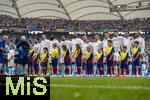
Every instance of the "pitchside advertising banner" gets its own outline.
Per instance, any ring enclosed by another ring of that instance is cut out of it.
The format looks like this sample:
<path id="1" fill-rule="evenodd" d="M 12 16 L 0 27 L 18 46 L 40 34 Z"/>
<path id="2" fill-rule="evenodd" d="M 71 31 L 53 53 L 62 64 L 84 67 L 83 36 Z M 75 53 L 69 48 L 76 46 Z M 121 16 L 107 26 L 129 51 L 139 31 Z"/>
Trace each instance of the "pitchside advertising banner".
<path id="1" fill-rule="evenodd" d="M 1 100 L 1 98 L 3 98 L 7 100 L 9 97 L 11 100 L 15 99 L 16 100 L 27 99 L 25 100 L 29 99 L 29 100 L 33 97 L 35 100 L 39 100 L 40 98 L 40 100 L 44 98 L 44 100 L 50 100 L 50 77 L 0 77 L 0 99 Z"/>

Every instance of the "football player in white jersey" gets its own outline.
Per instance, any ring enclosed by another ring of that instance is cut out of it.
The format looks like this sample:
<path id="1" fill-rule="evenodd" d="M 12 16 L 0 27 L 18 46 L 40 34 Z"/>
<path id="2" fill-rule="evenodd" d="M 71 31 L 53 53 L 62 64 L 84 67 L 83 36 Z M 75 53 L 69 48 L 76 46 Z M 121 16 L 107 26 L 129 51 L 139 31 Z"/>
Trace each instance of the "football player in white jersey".
<path id="1" fill-rule="evenodd" d="M 40 41 L 36 40 L 34 40 L 34 47 L 38 49 L 38 52 L 40 52 L 40 51 L 41 47 L 40 49 L 41 45 Z"/>
<path id="2" fill-rule="evenodd" d="M 42 40 L 40 46 L 40 51 L 41 53 L 44 47 L 45 49 L 45 47 L 49 49 L 50 47 L 49 43 L 50 44 L 51 43 L 50 40 L 47 39 L 45 35 L 42 35 Z"/>
<path id="3" fill-rule="evenodd" d="M 144 54 L 145 54 L 145 39 L 142 37 L 140 32 L 139 32 L 135 33 L 135 35 L 136 37 L 134 41 L 138 41 L 139 42 L 139 46 L 141 49 L 141 53 Z"/>
<path id="4" fill-rule="evenodd" d="M 106 49 L 108 47 L 108 40 L 110 40 L 109 33 L 107 32 L 104 33 L 104 38 L 103 38 L 102 45 L 103 45 L 103 51 L 104 51 L 104 54 L 106 50 Z M 104 75 L 107 75 L 107 65 L 106 65 L 106 58 L 104 57 Z M 105 55 L 105 54 L 104 55 Z"/>
<path id="5" fill-rule="evenodd" d="M 94 55 L 97 54 L 98 50 L 98 49 L 102 47 L 102 41 L 100 41 L 100 38 L 98 34 L 96 34 L 95 37 L 94 41 L 95 40 L 93 43 L 93 49 Z"/>
<path id="6" fill-rule="evenodd" d="M 57 44 L 57 47 L 60 48 L 60 44 L 58 40 L 56 39 L 55 39 L 54 35 L 51 35 L 50 38 L 51 43 L 48 45 L 50 46 L 49 49 L 49 54 L 51 55 L 53 48 L 53 44 Z"/>
<path id="7" fill-rule="evenodd" d="M 114 60 L 115 64 L 114 62 L 115 67 L 114 65 L 115 71 L 115 75 L 121 74 L 119 73 L 120 71 L 120 67 L 119 69 L 120 64 L 119 66 L 120 60 L 120 56 L 119 51 L 120 53 L 123 42 L 123 37 L 119 36 L 119 33 L 118 32 L 114 32 L 114 37 L 112 38 L 113 42 L 114 52 L 115 50 L 114 56 Z"/>
<path id="8" fill-rule="evenodd" d="M 110 33 L 106 32 L 104 34 L 103 42 L 102 40 L 103 48 L 104 52 L 105 51 L 108 45 L 108 42 L 106 41 L 110 40 L 109 34 Z"/>
<path id="9" fill-rule="evenodd" d="M 84 43 L 82 39 L 78 38 L 77 34 L 74 34 L 73 37 L 72 41 L 71 39 L 71 44 L 72 52 L 74 52 L 76 47 L 76 44 L 78 44 L 82 47 L 83 42 Z"/>
<path id="10" fill-rule="evenodd" d="M 94 56 L 97 54 L 99 49 L 102 48 L 102 41 L 100 41 L 100 38 L 98 34 L 96 34 L 95 37 L 94 41 L 95 40 L 92 44 L 93 46 L 93 52 Z M 94 59 L 94 75 L 96 75 L 96 59 Z"/>
<path id="11" fill-rule="evenodd" d="M 123 40 L 123 46 L 126 46 L 127 47 L 127 51 L 130 53 L 131 52 L 132 42 L 129 36 L 129 32 L 125 32 Z"/>
<path id="12" fill-rule="evenodd" d="M 39 50 L 41 54 L 43 52 L 43 48 L 48 48 L 48 51 L 50 51 L 50 47 L 51 41 L 47 39 L 45 35 L 42 35 L 42 40 L 39 46 Z M 40 65 L 39 67 L 39 72 L 40 76 L 42 72 L 42 69 Z"/>
<path id="13" fill-rule="evenodd" d="M 90 42 L 89 41 L 87 36 L 85 34 L 83 37 L 82 51 L 83 55 L 82 62 L 82 75 L 85 75 L 85 71 L 86 67 L 85 69 L 86 65 L 85 67 L 86 58 L 85 55 L 87 47 L 92 47 L 92 43 Z"/>
<path id="14" fill-rule="evenodd" d="M 67 45 L 66 46 L 69 51 L 70 54 L 71 48 L 70 50 L 71 42 L 69 40 L 68 41 L 64 35 L 61 37 L 60 47 L 61 46 L 62 48 L 63 45 Z M 60 49 L 60 53 L 61 51 L 60 58 L 60 68 L 61 66 L 63 70 L 65 66 L 64 65 L 63 51 L 61 47 Z M 71 71 L 70 70 L 70 72 L 71 72 Z M 64 74 L 64 73 L 63 72 L 63 74 Z M 70 74 L 70 73 L 69 72 L 69 74 Z"/>
<path id="15" fill-rule="evenodd" d="M 131 54 L 132 42 L 131 38 L 133 37 L 129 37 L 129 32 L 125 32 L 123 40 L 123 46 L 126 46 L 127 48 L 128 54 L 129 52 L 129 59 L 130 57 L 129 62 L 129 75 L 132 75 L 132 63 L 131 65 L 132 59 Z"/>
<path id="16" fill-rule="evenodd" d="M 74 55 L 75 53 L 76 48 L 76 44 L 79 44 L 82 49 L 83 40 L 79 38 L 78 38 L 77 34 L 73 34 L 73 39 L 71 41 L 71 54 Z M 75 62 L 75 57 L 73 55 L 72 60 L 72 74 L 73 76 L 76 71 Z"/>
<path id="17" fill-rule="evenodd" d="M 142 37 L 140 32 L 136 32 L 138 33 L 135 33 L 135 37 L 136 37 L 134 41 L 138 41 L 139 43 L 139 47 L 141 50 L 142 57 L 142 61 L 141 62 L 142 66 L 141 67 L 143 68 L 140 68 L 142 72 L 142 76 L 143 75 L 145 70 L 146 70 L 146 60 L 145 56 L 146 58 L 145 53 L 145 39 Z"/>
<path id="18" fill-rule="evenodd" d="M 61 38 L 60 46 L 65 45 L 66 45 L 68 50 L 70 51 L 71 50 L 70 46 L 71 48 L 71 41 L 66 39 L 67 38 L 63 35 Z"/>

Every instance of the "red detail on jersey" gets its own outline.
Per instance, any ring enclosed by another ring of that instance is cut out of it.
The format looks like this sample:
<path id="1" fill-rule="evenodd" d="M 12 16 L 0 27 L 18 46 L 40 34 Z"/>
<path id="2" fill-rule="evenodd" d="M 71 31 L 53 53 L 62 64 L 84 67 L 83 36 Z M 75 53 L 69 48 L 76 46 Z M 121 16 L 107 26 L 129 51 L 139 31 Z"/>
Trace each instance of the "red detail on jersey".
<path id="1" fill-rule="evenodd" d="M 44 63 L 44 64 L 48 64 L 48 58 Z"/>
<path id="2" fill-rule="evenodd" d="M 99 60 L 98 64 L 104 64 L 103 60 Z"/>
<path id="3" fill-rule="evenodd" d="M 70 57 L 68 55 L 66 58 L 65 56 L 65 61 L 68 62 L 70 61 Z"/>
<path id="4" fill-rule="evenodd" d="M 89 60 L 88 63 L 89 64 L 93 64 L 93 60 Z"/>
<path id="5" fill-rule="evenodd" d="M 82 57 L 78 57 L 78 62 L 81 62 L 82 61 Z"/>
<path id="6" fill-rule="evenodd" d="M 33 57 L 30 57 L 29 60 L 29 62 L 32 62 L 33 61 Z"/>

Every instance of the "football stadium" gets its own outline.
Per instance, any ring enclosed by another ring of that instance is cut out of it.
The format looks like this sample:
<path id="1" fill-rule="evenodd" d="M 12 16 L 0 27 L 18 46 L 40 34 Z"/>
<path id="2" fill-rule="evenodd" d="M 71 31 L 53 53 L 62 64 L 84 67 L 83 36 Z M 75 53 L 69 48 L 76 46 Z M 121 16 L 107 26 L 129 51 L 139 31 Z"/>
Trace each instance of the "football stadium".
<path id="1" fill-rule="evenodd" d="M 150 0 L 0 0 L 0 91 L 1 87 L 5 87 L 5 82 L 7 83 L 6 77 L 11 77 L 16 85 L 17 81 L 20 82 L 20 86 L 22 86 L 20 81 L 18 81 L 20 76 L 26 79 L 21 82 L 27 83 L 28 88 L 30 77 L 33 81 L 35 77 L 42 77 L 49 79 L 50 83 L 46 83 L 50 91 L 49 96 L 50 100 L 150 100 Z M 1 98 L 1 92 L 0 94 L 0 100 Z"/>

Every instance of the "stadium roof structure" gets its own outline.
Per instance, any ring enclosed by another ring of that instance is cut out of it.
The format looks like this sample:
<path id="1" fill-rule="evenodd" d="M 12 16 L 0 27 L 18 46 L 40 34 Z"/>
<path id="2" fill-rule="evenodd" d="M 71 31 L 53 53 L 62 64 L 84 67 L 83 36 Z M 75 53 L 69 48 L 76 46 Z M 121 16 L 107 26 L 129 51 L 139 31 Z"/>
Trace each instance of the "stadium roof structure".
<path id="1" fill-rule="evenodd" d="M 132 8 L 134 6 L 135 7 L 143 5 L 148 5 L 150 6 L 150 0 L 0 0 L 0 16 L 1 14 L 5 15 L 9 15 L 13 17 L 23 18 L 27 17 L 38 18 L 51 18 L 56 19 L 61 18 L 69 20 L 115 20 L 124 19 L 141 18 L 150 17 L 150 7 L 145 8 L 147 9 L 136 9 Z M 131 7 L 130 9 L 124 10 L 117 9 L 123 6 L 124 7 L 130 6 Z M 113 9 L 112 11 L 110 10 Z"/>

